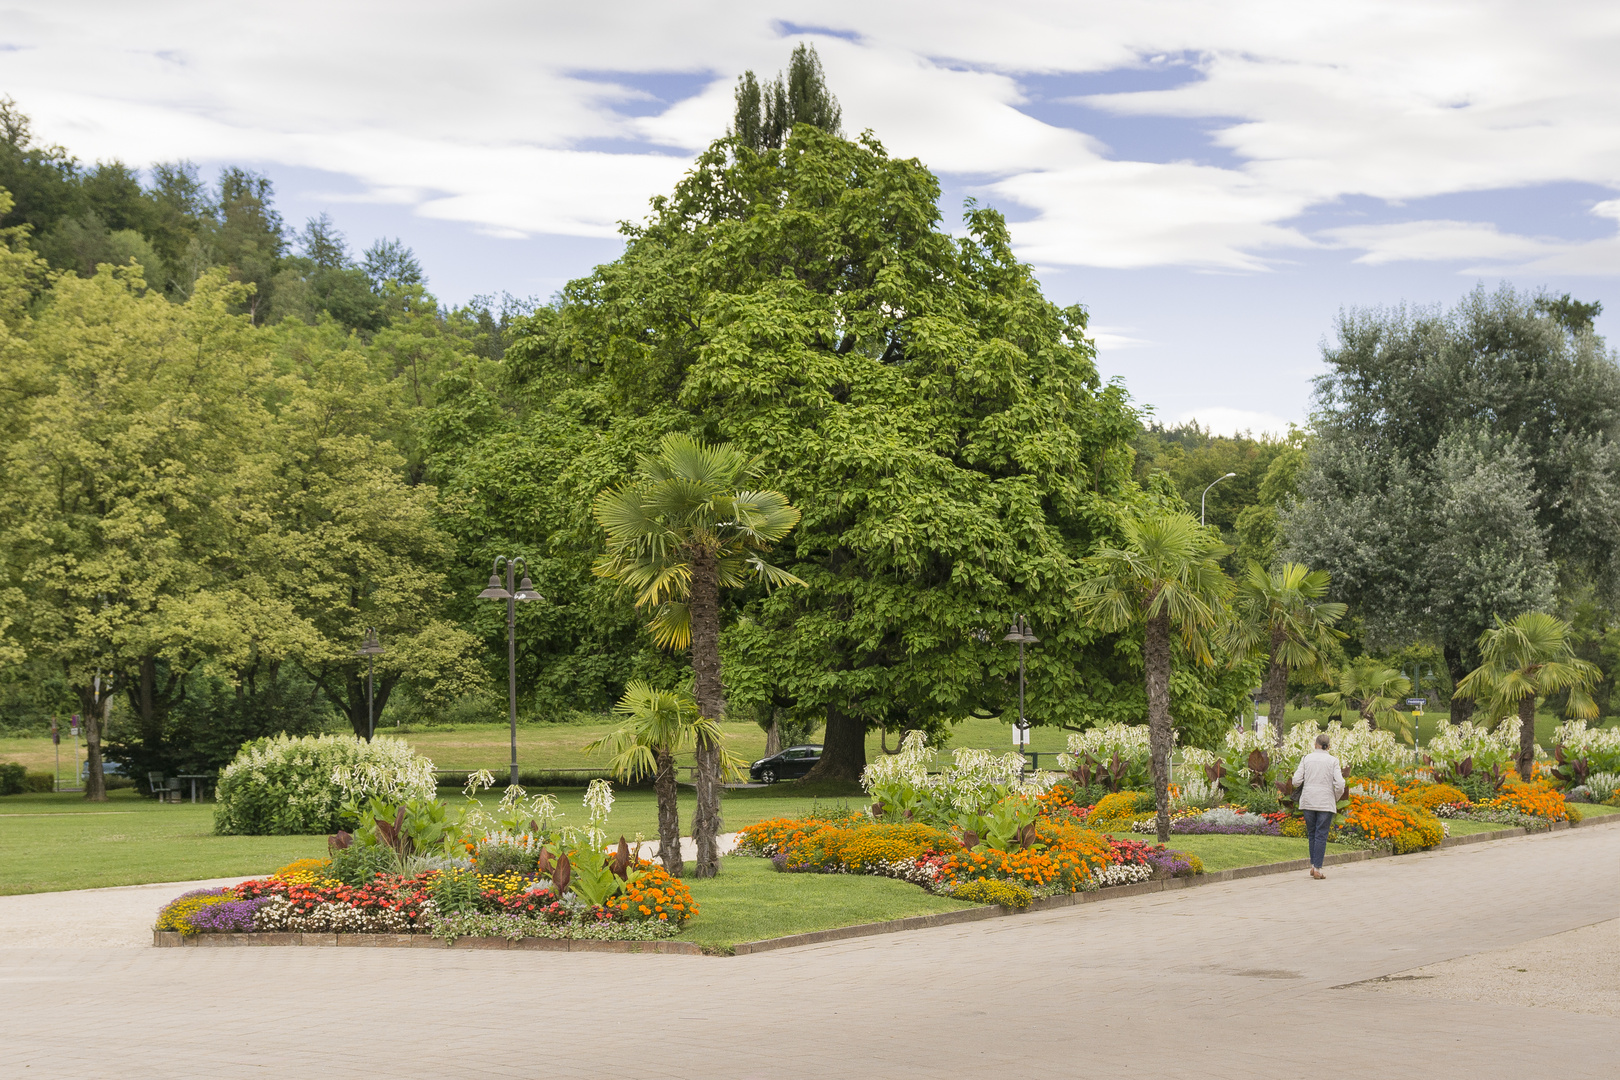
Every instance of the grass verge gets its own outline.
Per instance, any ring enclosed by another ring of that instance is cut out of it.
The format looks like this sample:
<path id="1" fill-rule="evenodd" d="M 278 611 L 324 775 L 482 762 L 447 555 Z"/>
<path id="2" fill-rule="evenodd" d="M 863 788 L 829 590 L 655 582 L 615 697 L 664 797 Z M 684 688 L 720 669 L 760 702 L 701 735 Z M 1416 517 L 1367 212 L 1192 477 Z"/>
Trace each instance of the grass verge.
<path id="1" fill-rule="evenodd" d="M 841 874 L 791 874 L 775 871 L 767 859 L 736 856 L 723 859 L 721 876 L 706 880 L 687 879 L 701 912 L 681 934 L 681 940 L 689 940 L 709 949 L 725 949 L 738 943 L 955 910 L 974 905 L 930 894 L 917 886 L 889 878 Z"/>

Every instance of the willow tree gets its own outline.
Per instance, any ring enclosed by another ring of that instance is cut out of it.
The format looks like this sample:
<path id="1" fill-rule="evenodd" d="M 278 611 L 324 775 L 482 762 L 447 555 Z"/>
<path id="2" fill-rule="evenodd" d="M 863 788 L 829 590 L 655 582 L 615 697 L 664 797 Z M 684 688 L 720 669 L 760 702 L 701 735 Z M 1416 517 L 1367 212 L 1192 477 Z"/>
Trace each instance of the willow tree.
<path id="1" fill-rule="evenodd" d="M 593 513 L 607 534 L 607 548 L 594 567 L 599 576 L 620 581 L 632 591 L 636 606 L 653 612 L 649 629 L 660 646 L 691 649 L 695 701 L 701 718 L 712 723 L 696 733 L 697 801 L 692 833 L 697 846 L 696 877 L 710 877 L 718 874 L 722 753 L 717 724 L 726 714 L 720 650 L 720 589 L 741 587 L 758 578 L 769 586 L 804 583 L 798 578 L 763 561 L 761 555 L 790 532 L 801 516 L 782 493 L 741 487 L 756 477 L 761 465 L 732 446 L 706 444 L 685 435 L 670 434 L 661 441 L 658 453 L 639 458 L 640 479 L 598 495 Z"/>
<path id="2" fill-rule="evenodd" d="M 1207 636 L 1220 625 L 1231 586 L 1216 559 L 1228 549 L 1186 512 L 1152 507 L 1131 512 L 1120 521 L 1122 541 L 1104 546 L 1085 561 L 1092 574 L 1077 591 L 1077 608 L 1091 623 L 1108 632 L 1142 631 L 1142 664 L 1147 695 L 1152 777 L 1155 791 L 1158 840 L 1169 841 L 1169 781 L 1173 731 L 1170 704 L 1172 638 L 1178 636 L 1185 651 L 1201 664 L 1214 662 Z"/>

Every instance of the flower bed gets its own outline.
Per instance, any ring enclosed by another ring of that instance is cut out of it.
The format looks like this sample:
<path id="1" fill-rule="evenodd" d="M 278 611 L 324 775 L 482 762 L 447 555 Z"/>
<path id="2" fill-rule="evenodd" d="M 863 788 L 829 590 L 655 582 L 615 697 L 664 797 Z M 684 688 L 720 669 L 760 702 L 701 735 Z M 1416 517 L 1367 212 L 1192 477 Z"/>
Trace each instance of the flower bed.
<path id="1" fill-rule="evenodd" d="M 155 929 L 179 931 L 184 936 L 213 932 L 420 933 L 451 939 L 462 936 L 573 938 L 593 940 L 650 940 L 672 937 L 698 910 L 686 885 L 649 860 L 630 861 L 622 890 L 599 904 L 590 904 L 570 891 L 559 896 L 553 879 L 540 874 L 479 875 L 471 871 L 442 870 L 411 877 L 379 875 L 365 885 L 353 886 L 324 876 L 305 859 L 269 877 L 247 881 L 233 887 L 184 894 L 161 909 Z"/>
<path id="2" fill-rule="evenodd" d="M 511 786 L 494 816 L 472 798 L 458 821 L 450 818 L 443 803 L 414 798 L 392 806 L 375 799 L 343 808 L 357 828 L 329 838 L 330 860 L 298 860 L 269 877 L 226 888 L 184 894 L 160 910 L 156 928 L 191 936 L 207 933 L 257 933 L 428 934 L 448 939 L 466 936 L 564 938 L 643 941 L 674 936 L 698 911 L 688 886 L 652 862 L 632 855 L 622 837 L 615 851 L 606 849 L 600 826 L 613 802 L 607 783 L 595 780 L 585 794 L 586 829 L 555 829 L 556 805 L 550 797 L 526 798 L 521 788 Z M 467 859 L 450 854 L 464 849 Z"/>
<path id="3" fill-rule="evenodd" d="M 1255 814 L 1238 807 L 1223 806 L 1204 811 L 1184 812 L 1171 818 L 1169 831 L 1173 834 L 1206 835 L 1210 834 L 1279 836 L 1282 821 L 1288 816 L 1282 813 Z M 1130 825 L 1130 832 L 1152 834 L 1158 829 L 1154 818 L 1136 820 Z"/>
<path id="4" fill-rule="evenodd" d="M 1202 872 L 1202 864 L 1194 857 L 1138 841 L 1112 839 L 1080 824 L 1087 812 L 1059 799 L 1030 800 L 1035 815 L 1010 839 L 981 840 L 973 828 L 951 829 L 921 822 L 887 822 L 867 814 L 836 819 L 770 819 L 739 831 L 736 853 L 770 858 L 778 870 L 794 872 L 875 874 L 904 880 L 936 893 L 964 900 L 1023 908 L 1036 898 Z M 976 809 L 977 821 L 1003 820 L 993 804 Z M 1015 812 L 1022 815 L 1027 806 L 1021 802 Z M 1003 798 L 1019 799 L 1014 791 Z"/>

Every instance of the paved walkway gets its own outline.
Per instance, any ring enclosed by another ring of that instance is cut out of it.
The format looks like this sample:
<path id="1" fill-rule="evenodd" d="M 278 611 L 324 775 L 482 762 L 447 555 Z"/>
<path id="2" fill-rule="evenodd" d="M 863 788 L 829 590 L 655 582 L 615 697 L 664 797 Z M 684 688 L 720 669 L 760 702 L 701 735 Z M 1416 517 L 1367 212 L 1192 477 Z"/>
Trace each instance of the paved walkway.
<path id="1" fill-rule="evenodd" d="M 1189 1077 L 1521 1080 L 1530 1071 L 1582 1077 L 1615 1074 L 1615 1020 L 1563 1009 L 1396 994 L 1358 983 L 1613 920 L 1620 914 L 1620 827 L 1521 838 L 1337 867 L 1325 883 L 1297 875 L 1257 878 L 1004 919 L 734 958 L 597 954 L 308 949 L 128 950 L 8 949 L 0 957 L 0 1076 L 89 1077 L 137 1069 L 147 1077 L 314 1074 L 326 1077 L 877 1077 Z"/>

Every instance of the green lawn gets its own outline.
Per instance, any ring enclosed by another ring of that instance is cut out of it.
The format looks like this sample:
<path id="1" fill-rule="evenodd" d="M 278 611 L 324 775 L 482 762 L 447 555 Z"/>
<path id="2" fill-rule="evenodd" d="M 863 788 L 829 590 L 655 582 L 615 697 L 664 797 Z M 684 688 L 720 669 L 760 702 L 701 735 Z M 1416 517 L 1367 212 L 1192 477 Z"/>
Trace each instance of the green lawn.
<path id="1" fill-rule="evenodd" d="M 0 894 L 28 893 L 268 873 L 296 858 L 325 855 L 325 837 L 220 837 L 212 834 L 212 805 L 167 805 L 139 797 L 127 789 L 110 793 L 107 803 L 91 804 L 76 795 L 17 795 L 0 799 Z"/>
<path id="2" fill-rule="evenodd" d="M 73 794 L 19 795 L 0 798 L 0 895 L 265 874 L 297 858 L 325 856 L 325 836 L 215 837 L 212 804 L 161 804 L 126 789 L 112 792 L 106 803 L 92 804 Z M 722 813 L 727 832 L 773 816 L 803 816 L 819 799 L 825 806 L 845 801 L 858 806 L 863 801 L 854 785 L 820 785 L 814 788 L 786 784 L 726 792 Z M 657 843 L 656 801 L 650 789 L 619 790 L 608 824 L 610 835 L 634 838 L 637 832 Z M 567 824 L 585 824 L 580 788 L 553 789 Z M 690 788 L 682 790 L 682 824 L 688 834 L 695 800 Z M 456 791 L 442 791 L 453 806 L 462 798 Z"/>
<path id="3" fill-rule="evenodd" d="M 1172 834 L 1166 847 L 1196 855 L 1203 861 L 1206 872 L 1210 872 L 1308 858 L 1308 842 L 1301 838 L 1243 835 L 1208 834 Z M 1152 834 L 1112 833 L 1117 838 L 1156 843 L 1156 839 Z M 1341 845 L 1330 843 L 1327 848 L 1329 854 L 1350 849 Z"/>
<path id="4" fill-rule="evenodd" d="M 768 860 L 741 856 L 724 858 L 720 876 L 709 880 L 687 880 L 701 911 L 680 936 L 707 948 L 722 948 L 739 943 L 864 923 L 877 922 L 955 910 L 973 905 L 928 893 L 914 885 L 892 879 L 860 875 L 832 874 L 791 874 L 775 871 Z"/>

